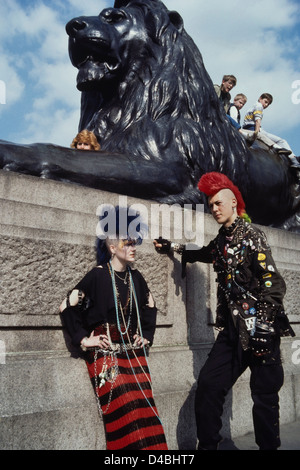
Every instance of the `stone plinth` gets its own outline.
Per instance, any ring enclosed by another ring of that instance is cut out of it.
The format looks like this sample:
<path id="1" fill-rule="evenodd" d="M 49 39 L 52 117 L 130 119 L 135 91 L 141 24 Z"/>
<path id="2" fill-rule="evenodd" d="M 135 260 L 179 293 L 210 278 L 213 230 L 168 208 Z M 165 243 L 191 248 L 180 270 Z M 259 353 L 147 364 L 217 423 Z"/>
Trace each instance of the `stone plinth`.
<path id="1" fill-rule="evenodd" d="M 1 243 L 0 316 L 0 449 L 105 449 L 105 436 L 85 364 L 72 349 L 62 326 L 58 308 L 67 291 L 95 264 L 95 248 L 97 217 L 97 208 L 102 204 L 120 204 L 120 195 L 84 188 L 79 186 L 0 171 Z M 149 359 L 156 403 L 165 428 L 170 449 L 195 449 L 196 435 L 193 411 L 193 398 L 198 373 L 213 343 L 216 334 L 213 327 L 216 302 L 216 288 L 215 277 L 211 266 L 198 263 L 188 267 L 186 279 L 181 278 L 180 258 L 156 254 L 150 237 L 139 247 L 136 264 L 146 279 L 158 306 L 158 326 Z M 286 309 L 299 337 L 299 318 L 300 240 L 298 235 L 277 230 L 264 228 L 269 240 L 277 266 L 287 281 Z M 232 437 L 252 431 L 251 402 L 247 371 L 239 380 L 227 398 L 223 422 L 223 435 Z M 297 338 L 285 338 L 282 343 L 285 374 L 285 384 L 281 392 L 281 422 L 290 422 L 299 416 L 300 365 L 293 359 Z M 203 215 L 203 227 L 205 244 L 217 233 L 218 227 L 210 215 Z M 148 223 L 151 230 L 153 221 L 150 216 L 153 203 L 127 197 L 127 205 L 142 204 L 148 211 Z"/>

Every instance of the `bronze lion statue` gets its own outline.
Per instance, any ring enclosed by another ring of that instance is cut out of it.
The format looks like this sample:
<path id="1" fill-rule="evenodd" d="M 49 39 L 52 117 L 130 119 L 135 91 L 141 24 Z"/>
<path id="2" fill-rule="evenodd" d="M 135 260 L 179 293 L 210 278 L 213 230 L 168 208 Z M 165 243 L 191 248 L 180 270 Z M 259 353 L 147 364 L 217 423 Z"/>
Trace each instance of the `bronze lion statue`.
<path id="1" fill-rule="evenodd" d="M 249 148 L 240 133 L 235 130 L 228 120 L 215 92 L 212 82 L 205 68 L 200 51 L 185 30 L 181 16 L 176 12 L 168 10 L 160 0 L 115 0 L 114 7 L 104 9 L 98 16 L 73 18 L 65 27 L 69 37 L 69 53 L 72 64 L 78 69 L 77 87 L 82 93 L 79 130 L 87 129 L 94 132 L 101 146 L 101 152 L 86 152 L 48 145 L 19 146 L 6 142 L 0 144 L 0 164 L 2 168 L 85 185 L 96 188 L 167 203 L 192 204 L 206 203 L 197 189 L 198 180 L 205 172 L 218 171 L 224 173 L 238 185 L 245 199 L 248 213 L 255 223 L 288 228 L 298 226 L 297 215 L 299 208 L 299 174 L 290 167 L 289 158 L 261 147 Z"/>

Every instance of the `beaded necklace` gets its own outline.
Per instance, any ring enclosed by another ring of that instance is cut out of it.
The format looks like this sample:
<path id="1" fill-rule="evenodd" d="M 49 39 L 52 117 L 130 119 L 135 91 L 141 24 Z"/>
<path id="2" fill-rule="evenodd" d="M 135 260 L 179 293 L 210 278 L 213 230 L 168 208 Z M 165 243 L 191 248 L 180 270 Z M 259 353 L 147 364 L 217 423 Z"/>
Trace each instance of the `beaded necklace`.
<path id="1" fill-rule="evenodd" d="M 118 290 L 115 277 L 115 271 L 112 265 L 110 260 L 107 264 L 112 281 L 114 300 L 116 308 L 116 314 L 117 324 L 119 332 L 122 336 L 128 333 L 132 317 L 132 309 L 133 303 L 132 298 L 133 294 L 132 283 L 132 278 L 130 274 L 129 267 L 127 267 L 127 273 L 125 273 L 129 275 L 129 289 L 128 294 L 127 301 L 123 309 L 122 305 L 119 290 Z M 129 313 L 128 317 L 127 326 L 125 321 L 124 314 L 124 310 L 126 313 L 129 305 Z M 123 318 L 124 332 L 120 324 L 119 311 L 120 311 Z"/>
<path id="2" fill-rule="evenodd" d="M 108 266 L 112 281 L 113 291 L 115 304 L 117 323 L 118 329 L 120 333 L 123 344 L 125 346 L 124 336 L 126 332 L 129 341 L 130 343 L 130 338 L 128 332 L 128 322 L 127 325 L 126 331 L 122 334 L 118 310 L 118 300 L 117 289 L 115 280 L 114 275 L 114 270 L 112 266 L 111 261 L 109 261 Z M 138 305 L 137 297 L 131 271 L 129 266 L 127 266 L 129 277 L 130 292 L 131 306 L 132 311 L 132 299 L 133 297 L 136 309 L 138 329 L 140 336 L 143 337 Z M 145 393 L 139 381 L 136 376 L 127 348 L 125 347 L 125 352 L 132 371 L 137 384 L 145 399 L 155 415 L 161 423 L 160 418 L 156 411 L 153 407 Z M 152 389 L 152 384 L 146 373 L 143 368 L 133 348 L 132 349 L 133 353 L 151 387 Z M 143 345 L 143 350 L 147 365 L 150 374 L 150 370 L 148 362 L 144 342 Z M 124 328 L 125 326 L 125 319 L 123 315 L 123 310 L 121 310 L 121 315 L 123 316 Z"/>

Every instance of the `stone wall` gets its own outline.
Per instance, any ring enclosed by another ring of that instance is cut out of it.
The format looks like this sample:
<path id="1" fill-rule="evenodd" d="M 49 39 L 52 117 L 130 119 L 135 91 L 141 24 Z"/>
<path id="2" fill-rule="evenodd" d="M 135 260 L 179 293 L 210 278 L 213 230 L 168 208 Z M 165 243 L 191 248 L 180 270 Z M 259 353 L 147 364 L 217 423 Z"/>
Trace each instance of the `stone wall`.
<path id="1" fill-rule="evenodd" d="M 95 264 L 96 212 L 100 204 L 120 204 L 120 195 L 84 188 L 79 186 L 0 171 L 1 243 L 0 318 L 0 449 L 105 449 L 105 438 L 95 399 L 84 362 L 72 348 L 62 325 L 58 308 L 67 291 Z M 193 413 L 193 398 L 197 377 L 215 338 L 215 331 L 213 327 L 216 297 L 216 282 L 211 266 L 198 263 L 188 267 L 186 279 L 181 278 L 180 256 L 170 257 L 156 254 L 150 237 L 139 247 L 136 265 L 144 275 L 153 293 L 159 310 L 157 331 L 149 359 L 156 403 L 164 425 L 170 449 L 194 449 L 196 444 L 195 423 Z M 278 267 L 286 279 L 288 288 L 285 305 L 298 336 L 300 335 L 299 318 L 300 240 L 299 235 L 265 228 Z M 247 371 L 239 380 L 227 398 L 223 421 L 223 434 L 229 438 L 252 431 L 251 402 Z M 294 421 L 300 414 L 300 365 L 292 358 L 300 347 L 297 338 L 284 338 L 282 344 L 285 373 L 285 384 L 281 392 L 281 419 L 284 423 Z M 210 215 L 204 215 L 204 243 L 208 242 L 217 233 L 218 227 Z M 141 203 L 150 211 L 152 202 L 127 198 L 128 204 Z"/>

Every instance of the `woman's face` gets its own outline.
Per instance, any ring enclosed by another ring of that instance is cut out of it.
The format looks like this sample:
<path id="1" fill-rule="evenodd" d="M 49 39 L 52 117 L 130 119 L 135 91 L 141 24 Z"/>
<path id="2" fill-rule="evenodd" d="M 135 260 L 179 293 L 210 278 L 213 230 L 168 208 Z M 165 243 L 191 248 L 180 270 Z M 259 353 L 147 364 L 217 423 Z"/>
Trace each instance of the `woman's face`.
<path id="1" fill-rule="evenodd" d="M 125 264 L 134 262 L 136 253 L 136 242 L 133 240 L 120 240 L 116 246 L 112 246 L 111 249 L 113 255 L 114 253 L 114 257 L 122 264 Z"/>
<path id="2" fill-rule="evenodd" d="M 78 142 L 76 146 L 77 149 L 84 150 L 92 150 L 91 145 L 89 143 L 83 142 Z"/>

